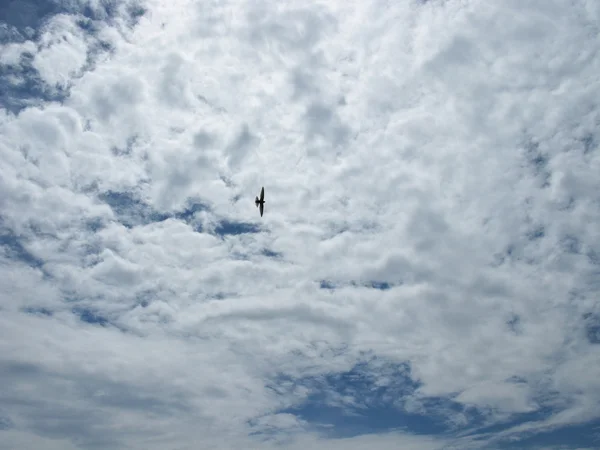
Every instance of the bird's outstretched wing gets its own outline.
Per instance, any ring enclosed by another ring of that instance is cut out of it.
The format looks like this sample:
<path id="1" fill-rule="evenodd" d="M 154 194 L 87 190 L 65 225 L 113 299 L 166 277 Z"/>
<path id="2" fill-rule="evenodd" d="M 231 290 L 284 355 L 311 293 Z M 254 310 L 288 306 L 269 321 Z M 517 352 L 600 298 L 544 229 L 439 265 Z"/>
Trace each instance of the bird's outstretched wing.
<path id="1" fill-rule="evenodd" d="M 263 186 L 261 190 L 260 201 L 262 202 L 264 199 L 264 188 Z"/>
<path id="2" fill-rule="evenodd" d="M 260 203 L 260 214 L 262 218 L 263 215 L 264 203 Z"/>

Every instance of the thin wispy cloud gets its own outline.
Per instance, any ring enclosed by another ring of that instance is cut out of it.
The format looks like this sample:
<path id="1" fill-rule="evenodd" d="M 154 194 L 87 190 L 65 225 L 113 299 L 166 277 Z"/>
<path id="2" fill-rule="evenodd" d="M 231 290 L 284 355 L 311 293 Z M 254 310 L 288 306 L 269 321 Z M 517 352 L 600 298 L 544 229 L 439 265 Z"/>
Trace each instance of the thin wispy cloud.
<path id="1" fill-rule="evenodd" d="M 399 2 L 145 1 L 104 2 L 87 0 L 42 2 L 27 0 L 0 5 L 0 448 L 121 449 L 261 448 L 270 449 L 523 449 L 596 448 L 600 441 L 600 147 L 600 56 L 600 7 L 589 1 L 413 1 Z M 266 204 L 262 218 L 253 202 L 264 185 Z"/>

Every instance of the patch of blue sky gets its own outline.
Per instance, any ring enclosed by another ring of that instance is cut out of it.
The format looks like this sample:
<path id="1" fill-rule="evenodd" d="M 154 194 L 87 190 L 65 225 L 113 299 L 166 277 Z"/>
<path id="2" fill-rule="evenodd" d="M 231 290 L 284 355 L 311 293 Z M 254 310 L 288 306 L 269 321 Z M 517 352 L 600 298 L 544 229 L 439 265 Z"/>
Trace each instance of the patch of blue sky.
<path id="1" fill-rule="evenodd" d="M 520 334 L 522 330 L 521 321 L 521 317 L 518 315 L 514 313 L 510 315 L 510 319 L 506 322 L 507 325 L 510 329 L 512 331 L 516 334 Z"/>
<path id="2" fill-rule="evenodd" d="M 336 286 L 330 281 L 326 280 L 322 280 L 318 283 L 320 283 L 320 288 L 323 289 L 327 289 L 331 290 L 335 289 Z"/>
<path id="3" fill-rule="evenodd" d="M 596 314 L 586 313 L 583 317 L 585 326 L 586 336 L 589 343 L 594 344 L 600 344 L 600 316 Z"/>
<path id="4" fill-rule="evenodd" d="M 486 426 L 487 411 L 465 406 L 456 402 L 450 397 L 419 398 L 420 407 L 415 411 L 405 407 L 405 402 L 410 400 L 420 385 L 410 378 L 410 367 L 405 364 L 396 365 L 372 366 L 368 363 L 360 363 L 347 372 L 329 374 L 319 377 L 307 377 L 296 379 L 280 374 L 269 387 L 279 393 L 299 387 L 307 388 L 311 392 L 301 405 L 283 409 L 277 412 L 292 414 L 311 425 L 322 434 L 330 438 L 350 437 L 367 434 L 396 431 L 402 431 L 419 435 L 442 436 L 452 439 L 466 436 L 484 442 L 491 436 L 516 426 L 530 423 L 535 424 L 556 414 L 557 410 L 540 399 L 541 407 L 535 411 L 512 415 L 506 420 Z M 577 445 L 594 449 L 598 444 L 598 429 L 600 421 L 594 421 L 587 424 L 568 426 L 545 432 L 537 432 L 533 435 L 508 435 L 504 440 L 498 440 L 496 448 L 537 448 L 542 445 Z M 453 420 L 453 415 L 460 415 L 463 420 L 459 422 Z M 516 376 L 514 382 L 526 382 Z"/>
<path id="5" fill-rule="evenodd" d="M 403 430 L 417 434 L 438 434 L 447 432 L 451 427 L 443 416 L 438 415 L 440 410 L 461 409 L 458 405 L 449 400 L 440 398 L 432 398 L 423 403 L 426 413 L 409 412 L 401 404 L 414 393 L 420 384 L 411 379 L 409 366 L 405 364 L 385 364 L 381 367 L 373 366 L 369 363 L 360 363 L 347 372 L 327 374 L 321 377 L 308 377 L 297 379 L 279 376 L 271 387 L 277 391 L 282 388 L 286 390 L 298 385 L 308 389 L 310 393 L 305 402 L 298 406 L 284 409 L 278 412 L 292 414 L 323 431 L 330 437 L 349 437 L 370 433 Z"/>
<path id="6" fill-rule="evenodd" d="M 45 24 L 56 14 L 67 14 L 78 15 L 77 24 L 87 35 L 96 36 L 99 29 L 98 22 L 104 22 L 111 24 L 118 12 L 119 1 L 107 1 L 90 3 L 55 0 L 10 0 L 0 2 L 0 44 L 19 43 L 29 41 L 38 42 L 43 32 Z M 62 102 L 69 94 L 68 86 L 49 86 L 42 80 L 38 71 L 33 65 L 34 54 L 24 52 L 17 64 L 0 64 L 0 106 L 15 114 L 32 105 L 39 105 L 49 101 Z M 87 65 L 83 70 L 88 70 L 93 67 L 93 62 L 96 55 L 113 50 L 108 42 L 99 39 L 91 42 L 88 51 Z M 147 10 L 140 3 L 130 2 L 126 10 L 126 20 L 129 26 L 134 27 Z"/>
<path id="7" fill-rule="evenodd" d="M 23 239 L 16 235 L 11 230 L 4 228 L 0 228 L 0 247 L 2 248 L 3 252 L 9 259 L 18 261 L 35 268 L 41 268 L 44 262 L 28 251 L 24 243 Z"/>
<path id="8" fill-rule="evenodd" d="M 91 309 L 83 307 L 75 307 L 72 309 L 72 313 L 79 317 L 81 321 L 89 324 L 96 325 L 105 326 L 109 324 L 109 320 L 97 312 Z"/>
<path id="9" fill-rule="evenodd" d="M 545 227 L 542 225 L 538 225 L 529 230 L 526 235 L 528 239 L 528 240 L 533 241 L 543 238 L 545 235 Z"/>
<path id="10" fill-rule="evenodd" d="M 382 290 L 386 290 L 390 289 L 392 285 L 389 283 L 385 281 L 369 281 L 368 286 L 374 289 Z"/>
<path id="11" fill-rule="evenodd" d="M 509 429 L 513 427 L 529 423 L 533 423 L 541 421 L 550 417 L 556 412 L 554 409 L 548 406 L 544 406 L 536 410 L 525 413 L 514 414 L 507 418 L 491 425 L 482 425 L 483 422 L 474 427 L 473 424 L 467 424 L 464 431 L 462 430 L 458 430 L 459 433 L 464 436 L 493 436 L 496 434 Z M 486 417 L 481 410 L 482 416 L 480 417 Z M 511 439 L 513 437 L 508 437 L 507 439 Z"/>
<path id="12" fill-rule="evenodd" d="M 118 192 L 111 191 L 99 195 L 99 198 L 110 206 L 120 223 L 129 228 L 139 225 L 143 225 L 154 222 L 164 221 L 170 217 L 168 214 L 161 213 L 154 211 L 151 207 L 135 197 L 132 193 L 126 192 Z"/>
<path id="13" fill-rule="evenodd" d="M 590 134 L 586 134 L 582 139 L 581 141 L 583 146 L 583 153 L 587 155 L 588 154 L 598 149 L 598 143 L 594 135 Z"/>
<path id="14" fill-rule="evenodd" d="M 283 257 L 283 253 L 278 252 L 268 249 L 264 248 L 261 252 L 264 256 L 271 258 L 279 258 Z"/>
<path id="15" fill-rule="evenodd" d="M 547 431 L 539 431 L 512 437 L 513 438 L 499 443 L 494 447 L 502 449 L 521 449 L 554 448 L 584 448 L 595 449 L 600 448 L 600 419 L 583 424 L 571 425 L 562 427 Z"/>
<path id="16" fill-rule="evenodd" d="M 14 424 L 10 417 L 0 415 L 0 431 L 10 429 L 14 427 Z"/>
<path id="17" fill-rule="evenodd" d="M 58 86 L 50 90 L 41 79 L 39 73 L 33 66 L 33 55 L 29 53 L 23 53 L 18 64 L 11 65 L 7 64 L 0 64 L 0 85 L 3 87 L 0 90 L 0 106 L 15 114 L 27 107 L 34 105 L 38 105 L 44 102 L 53 101 L 61 102 L 67 94 L 66 90 Z"/>
<path id="18" fill-rule="evenodd" d="M 320 280 L 319 283 L 321 289 L 327 289 L 332 290 L 342 286 L 365 287 L 384 291 L 390 289 L 395 284 L 387 281 L 377 280 L 372 280 L 364 282 L 360 282 L 352 281 L 345 283 L 336 283 L 330 280 Z"/>
<path id="19" fill-rule="evenodd" d="M 99 199 L 110 206 L 118 221 L 128 228 L 152 223 L 165 221 L 170 218 L 174 218 L 182 221 L 192 226 L 195 231 L 202 232 L 202 226 L 196 219 L 197 212 L 210 210 L 208 206 L 198 201 L 190 201 L 188 205 L 183 210 L 172 213 L 160 212 L 155 210 L 149 205 L 138 198 L 133 192 L 120 191 L 110 191 L 98 195 Z M 235 228 L 236 224 L 233 221 L 225 231 L 230 231 L 231 226 L 235 232 L 240 228 Z M 97 229 L 102 226 L 97 223 L 89 223 Z M 218 228 L 217 235 L 221 229 Z"/>
<path id="20" fill-rule="evenodd" d="M 591 248 L 587 253 L 587 257 L 589 262 L 593 265 L 595 265 L 600 266 L 600 254 Z"/>
<path id="21" fill-rule="evenodd" d="M 38 39 L 40 29 L 46 20 L 55 14 L 71 12 L 68 2 L 41 0 L 8 0 L 0 3 L 0 17 L 7 27 L 0 27 L 0 43 L 15 42 L 22 42 L 28 39 Z"/>
<path id="22" fill-rule="evenodd" d="M 181 211 L 175 213 L 174 217 L 187 223 L 193 225 L 195 231 L 202 232 L 202 227 L 196 220 L 196 213 L 203 211 L 207 211 L 211 209 L 208 206 L 198 201 L 190 201 L 186 207 Z"/>
<path id="23" fill-rule="evenodd" d="M 37 40 L 40 35 L 40 30 L 48 19 L 57 14 L 77 14 L 88 20 L 97 21 L 111 21 L 118 13 L 118 8 L 121 2 L 114 0 L 107 0 L 100 2 L 76 2 L 61 0 L 10 0 L 0 2 L 0 17 L 7 26 L 3 31 L 0 27 L 0 43 L 13 42 L 22 42 L 28 39 Z M 130 2 L 126 9 L 127 17 L 130 26 L 136 25 L 140 18 L 145 14 L 146 10 L 140 2 Z"/>
<path id="24" fill-rule="evenodd" d="M 26 307 L 21 310 L 25 313 L 40 316 L 52 316 L 53 312 L 49 309 L 44 307 Z"/>
<path id="25" fill-rule="evenodd" d="M 237 235 L 251 233 L 259 233 L 261 229 L 258 225 L 252 223 L 246 222 L 224 220 L 219 223 L 215 229 L 215 233 L 220 236 L 233 235 Z"/>
<path id="26" fill-rule="evenodd" d="M 541 184 L 540 187 L 544 188 L 549 186 L 549 181 L 552 174 L 548 167 L 549 158 L 540 148 L 540 144 L 533 140 L 529 140 L 525 145 L 525 150 L 527 163 L 531 166 L 533 174 L 541 180 Z"/>

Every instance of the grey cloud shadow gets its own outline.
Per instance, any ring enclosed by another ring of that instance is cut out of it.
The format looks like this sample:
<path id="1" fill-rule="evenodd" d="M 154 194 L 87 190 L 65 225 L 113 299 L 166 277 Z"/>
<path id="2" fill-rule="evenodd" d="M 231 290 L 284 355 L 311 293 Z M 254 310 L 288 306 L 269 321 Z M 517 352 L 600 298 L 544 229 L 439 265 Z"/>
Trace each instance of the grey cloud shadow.
<path id="1" fill-rule="evenodd" d="M 246 158 L 248 154 L 259 142 L 259 138 L 251 132 L 248 125 L 244 124 L 239 131 L 231 143 L 226 147 L 225 152 L 228 157 L 228 164 L 231 169 L 238 169 Z"/>
<path id="2" fill-rule="evenodd" d="M 354 330 L 354 325 L 343 320 L 325 313 L 320 309 L 311 307 L 307 305 L 291 305 L 275 309 L 260 307 L 241 309 L 223 313 L 219 315 L 206 318 L 206 322 L 237 321 L 268 322 L 287 321 L 291 317 L 300 322 L 312 325 L 322 325 L 335 329 L 341 334 L 346 335 L 350 333 Z"/>
<path id="3" fill-rule="evenodd" d="M 195 134 L 193 140 L 194 147 L 201 150 L 208 148 L 214 144 L 215 140 L 215 136 L 211 133 L 204 131 L 200 131 Z"/>
<path id="4" fill-rule="evenodd" d="M 314 76 L 309 73 L 303 68 L 297 68 L 292 70 L 290 76 L 290 81 L 292 85 L 293 89 L 292 99 L 297 100 L 305 97 L 313 95 L 318 95 L 318 89 L 315 82 Z"/>
<path id="5" fill-rule="evenodd" d="M 163 64 L 159 86 L 161 95 L 159 96 L 159 100 L 170 106 L 184 108 L 188 106 L 186 90 L 187 87 L 184 74 L 186 62 L 184 58 L 179 54 L 174 51 L 167 55 Z"/>
<path id="6" fill-rule="evenodd" d="M 121 448 L 123 435 L 135 432 L 130 426 L 119 432 L 115 427 L 112 410 L 125 410 L 147 417 L 149 413 L 156 417 L 168 418 L 176 416 L 186 417 L 195 412 L 188 395 L 183 391 L 163 386 L 141 386 L 126 382 L 116 382 L 94 375 L 79 373 L 59 373 L 45 368 L 37 364 L 0 360 L 0 403 L 15 417 L 20 417 L 20 428 L 49 438 L 68 439 L 77 445 L 88 448 Z M 31 383 L 36 388 L 28 394 L 13 388 L 18 384 L 23 382 Z"/>
<path id="7" fill-rule="evenodd" d="M 138 135 L 133 135 L 128 138 L 124 147 L 123 148 L 115 147 L 111 148 L 111 153 L 116 156 L 126 157 L 131 156 L 135 148 L 135 146 L 138 140 Z"/>
<path id="8" fill-rule="evenodd" d="M 263 46 L 271 47 L 274 43 L 287 52 L 297 51 L 309 55 L 313 48 L 321 38 L 327 25 L 334 24 L 335 19 L 321 10 L 322 14 L 318 14 L 314 9 L 307 8 L 281 12 L 268 8 L 251 8 L 248 13 L 247 20 L 252 26 L 248 31 L 248 37 L 254 46 L 259 48 Z"/>
<path id="9" fill-rule="evenodd" d="M 445 218 L 439 213 L 431 209 L 424 207 L 419 207 L 417 211 L 413 214 L 408 226 L 408 230 L 415 243 L 416 250 L 425 251 L 430 251 L 435 250 L 436 246 L 448 236 L 449 230 L 449 226 Z"/>
<path id="10" fill-rule="evenodd" d="M 313 140 L 319 136 L 323 138 L 333 146 L 338 147 L 342 146 L 347 143 L 350 135 L 350 131 L 349 127 L 343 124 L 334 109 L 320 102 L 312 102 L 306 110 L 304 118 L 306 126 L 306 132 L 309 140 Z"/>

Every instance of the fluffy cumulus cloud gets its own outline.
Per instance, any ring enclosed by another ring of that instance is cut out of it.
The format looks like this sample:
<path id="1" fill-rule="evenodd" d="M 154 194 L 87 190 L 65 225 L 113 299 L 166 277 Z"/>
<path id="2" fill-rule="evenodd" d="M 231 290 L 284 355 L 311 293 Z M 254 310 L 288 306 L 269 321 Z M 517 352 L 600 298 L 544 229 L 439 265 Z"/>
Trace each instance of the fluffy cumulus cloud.
<path id="1" fill-rule="evenodd" d="M 0 449 L 231 449 L 414 449 L 597 448 L 600 443 L 600 54 L 600 6 L 595 0 L 384 1 L 191 1 L 13 0 L 0 7 Z M 260 217 L 253 199 L 265 186 L 265 215 Z"/>

